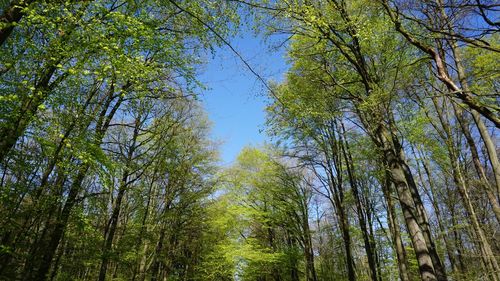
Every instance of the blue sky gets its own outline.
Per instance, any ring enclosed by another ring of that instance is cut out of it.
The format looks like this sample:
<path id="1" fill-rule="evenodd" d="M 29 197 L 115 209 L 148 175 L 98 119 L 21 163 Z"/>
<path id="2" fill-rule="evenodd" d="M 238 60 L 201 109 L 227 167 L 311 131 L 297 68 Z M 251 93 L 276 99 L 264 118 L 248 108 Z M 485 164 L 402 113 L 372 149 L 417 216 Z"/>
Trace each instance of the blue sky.
<path id="1" fill-rule="evenodd" d="M 268 140 L 264 132 L 259 132 L 264 128 L 265 116 L 264 108 L 266 104 L 265 99 L 266 90 L 262 84 L 225 45 L 216 50 L 214 57 L 210 57 L 199 78 L 210 89 L 203 92 L 202 99 L 205 109 L 208 113 L 209 118 L 213 124 L 212 135 L 214 139 L 221 142 L 220 149 L 222 164 L 227 165 L 232 163 L 241 149 L 247 145 L 258 145 Z M 281 81 L 287 68 L 283 47 L 279 51 L 269 49 L 269 44 L 264 42 L 262 38 L 256 37 L 251 30 L 245 29 L 237 37 L 230 39 L 232 45 L 261 76 L 268 80 Z"/>

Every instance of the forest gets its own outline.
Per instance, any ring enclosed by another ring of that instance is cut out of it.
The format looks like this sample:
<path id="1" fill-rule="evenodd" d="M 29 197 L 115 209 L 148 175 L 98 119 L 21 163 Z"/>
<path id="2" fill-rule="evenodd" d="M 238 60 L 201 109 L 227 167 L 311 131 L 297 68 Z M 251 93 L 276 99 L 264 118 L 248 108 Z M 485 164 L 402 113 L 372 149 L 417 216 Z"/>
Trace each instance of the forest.
<path id="1" fill-rule="evenodd" d="M 296 281 L 471 280 L 500 281 L 500 168 L 498 135 L 500 126 L 500 2 L 491 0 L 0 0 L 0 280 L 45 281 L 81 280 L 186 281 Z M 244 147 L 231 165 L 220 165 L 220 144 L 211 135 L 212 124 L 200 99 L 206 88 L 198 76 L 217 48 L 228 48 L 262 87 L 262 98 L 266 99 L 264 131 L 272 141 Z M 243 25 L 251 25 L 256 36 L 266 39 L 279 38 L 280 43 L 268 47 L 285 51 L 288 68 L 279 82 L 264 78 L 231 43 Z"/>

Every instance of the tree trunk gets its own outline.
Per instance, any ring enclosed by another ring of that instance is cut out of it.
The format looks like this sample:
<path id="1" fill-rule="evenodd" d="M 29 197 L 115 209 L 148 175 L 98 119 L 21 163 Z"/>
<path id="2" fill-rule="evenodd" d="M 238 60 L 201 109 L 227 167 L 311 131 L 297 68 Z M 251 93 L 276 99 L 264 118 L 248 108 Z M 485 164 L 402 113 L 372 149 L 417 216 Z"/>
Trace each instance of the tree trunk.
<path id="1" fill-rule="evenodd" d="M 474 207 L 470 198 L 466 182 L 459 163 L 458 152 L 456 146 L 453 142 L 451 133 L 451 129 L 448 123 L 445 119 L 441 107 L 438 103 L 436 98 L 432 98 L 433 102 L 435 106 L 436 112 L 443 128 L 445 134 L 443 136 L 445 141 L 452 170 L 453 178 L 455 185 L 457 186 L 466 210 L 473 230 L 478 240 L 483 261 L 488 271 L 488 275 L 495 281 L 500 280 L 500 269 L 489 243 L 480 224 Z"/>
<path id="2" fill-rule="evenodd" d="M 139 130 L 141 125 L 141 114 L 137 117 L 136 117 L 134 129 L 130 146 L 127 153 L 125 166 L 118 193 L 110 219 L 107 225 L 108 226 L 105 231 L 105 243 L 103 249 L 100 271 L 98 281 L 104 281 L 106 277 L 107 268 L 109 261 L 109 254 L 112 250 L 112 245 L 117 227 L 122 201 L 128 186 L 128 181 L 129 175 L 130 165 L 134 157 L 135 151 L 137 148 L 137 139 L 139 134 Z"/>
<path id="3" fill-rule="evenodd" d="M 142 246 L 144 233 L 148 230 L 147 222 L 151 212 L 154 208 L 150 207 L 153 203 L 153 198 L 156 198 L 157 194 L 155 186 L 155 182 L 156 176 L 158 172 L 157 168 L 155 167 L 150 185 L 147 192 L 148 196 L 143 218 L 142 218 L 140 231 L 138 236 L 136 249 L 136 253 L 139 253 L 140 249 L 138 249 Z M 138 274 L 139 281 L 145 281 L 145 276 L 147 264 L 147 255 L 149 247 L 149 242 L 147 239 L 144 243 L 141 256 L 139 263 L 134 272 L 133 276 L 132 281 L 136 281 L 135 280 Z"/>
<path id="4" fill-rule="evenodd" d="M 314 253 L 312 244 L 312 240 L 309 225 L 308 216 L 307 209 L 304 215 L 303 221 L 304 241 L 304 251 L 306 259 L 306 280 L 309 281 L 317 281 L 317 276 L 315 268 L 314 257 Z"/>
<path id="5" fill-rule="evenodd" d="M 348 280 L 351 281 L 355 281 L 356 279 L 356 275 L 354 265 L 354 260 L 352 251 L 350 231 L 349 230 L 349 224 L 345 210 L 344 211 L 342 206 L 341 208 L 342 209 L 338 211 L 339 215 L 339 222 L 343 239 L 345 251 L 346 251 L 346 263 L 348 276 Z"/>
<path id="6" fill-rule="evenodd" d="M 423 223 L 427 219 L 421 217 L 422 215 L 417 205 L 421 198 L 414 198 L 418 195 L 417 188 L 410 170 L 404 158 L 402 148 L 385 127 L 381 125 L 376 132 L 376 139 L 378 144 L 382 146 L 382 156 L 387 167 L 390 178 L 395 186 L 398 195 L 406 225 L 409 232 L 418 263 L 421 279 L 425 281 L 430 280 L 446 280 L 446 277 L 437 273 L 435 264 L 432 253 L 433 247 L 427 243 L 426 235 L 425 235 Z"/>
<path id="7" fill-rule="evenodd" d="M 160 232 L 159 239 L 158 243 L 155 250 L 155 256 L 153 265 L 151 269 L 151 276 L 150 280 L 153 281 L 157 281 L 159 277 L 160 273 L 160 268 L 161 264 L 160 257 L 161 253 L 163 250 L 163 246 L 165 235 L 166 228 L 162 228 Z"/>
<path id="8" fill-rule="evenodd" d="M 327 145 L 329 148 L 323 148 L 326 159 L 327 172 L 329 181 L 328 183 L 328 187 L 333 198 L 329 198 L 332 203 L 335 210 L 344 244 L 344 249 L 346 257 L 346 266 L 349 281 L 356 281 L 356 276 L 354 260 L 351 243 L 350 227 L 344 197 L 344 189 L 342 172 L 342 153 L 339 140 L 336 137 L 336 132 L 339 133 L 335 120 L 326 127 L 326 133 Z"/>
<path id="9" fill-rule="evenodd" d="M 38 269 L 36 267 L 32 270 L 33 274 L 30 274 L 26 281 L 34 280 L 32 281 L 44 280 L 50 268 L 53 258 L 64 232 L 72 210 L 77 201 L 77 196 L 81 191 L 83 181 L 90 166 L 89 164 L 82 164 L 77 175 L 73 180 L 64 206 L 56 222 L 51 234 L 51 238 L 47 245 L 43 245 L 41 252 L 43 255 L 41 260 L 41 264 Z M 114 91 L 110 90 L 105 104 L 102 108 L 96 128 L 96 144 L 100 145 L 113 117 L 123 101 L 123 96 L 119 94 L 119 98 L 113 106 L 110 112 L 106 115 L 108 109 L 115 97 Z M 124 91 L 130 87 L 129 82 L 122 87 L 122 91 Z M 112 90 L 114 88 L 112 83 L 111 88 Z"/>
<path id="10" fill-rule="evenodd" d="M 457 119 L 468 144 L 475 169 L 477 174 L 479 178 L 483 183 L 483 187 L 486 193 L 498 224 L 500 224 L 500 205 L 494 193 L 494 191 L 490 184 L 480 160 L 478 150 L 473 137 L 464 119 L 463 112 L 452 102 Z M 493 167 L 495 161 L 490 161 Z M 496 157 L 496 150 L 495 151 L 493 157 Z M 485 132 L 487 133 L 487 138 L 489 138 L 489 133 Z M 493 169 L 494 173 L 496 172 L 494 167 Z M 497 186 L 496 190 L 498 190 L 498 181 Z M 495 179 L 496 181 L 496 174 L 495 173 Z M 478 120 L 482 123 L 480 119 Z"/>
<path id="11" fill-rule="evenodd" d="M 452 249 L 450 249 L 450 244 L 447 237 L 445 227 L 443 226 L 443 222 L 439 205 L 436 198 L 435 199 L 436 193 L 436 189 L 432 180 L 433 177 L 429 169 L 429 165 L 424 158 L 423 154 L 421 152 L 421 161 L 419 161 L 417 156 L 415 152 L 414 153 L 415 157 L 417 161 L 418 172 L 423 184 L 424 179 L 421 173 L 420 164 L 421 164 L 427 177 L 428 186 L 430 190 L 426 189 L 429 198 L 434 209 L 439 229 L 442 234 L 442 238 L 444 243 L 450 264 L 454 272 L 458 272 L 458 269 Z"/>
<path id="12" fill-rule="evenodd" d="M 56 222 L 49 241 L 47 245 L 44 245 L 40 252 L 43 253 L 39 268 L 34 268 L 32 272 L 25 280 L 34 280 L 32 281 L 46 280 L 53 258 L 63 234 L 73 208 L 77 201 L 77 197 L 80 191 L 80 186 L 84 179 L 89 168 L 89 165 L 83 165 L 80 169 L 72 184 L 64 207 Z"/>
<path id="13" fill-rule="evenodd" d="M 472 115 L 485 146 L 493 172 L 496 185 L 496 192 L 497 197 L 500 196 L 500 161 L 497 152 L 496 147 L 488 130 L 481 118 L 480 114 L 476 110 L 472 109 L 471 112 Z M 462 63 L 461 55 L 456 42 L 454 40 L 450 40 L 453 54 L 455 59 L 454 61 L 456 66 L 457 72 L 458 77 L 461 85 L 465 92 L 469 92 L 470 91 L 468 83 L 466 79 L 465 72 Z"/>
<path id="14" fill-rule="evenodd" d="M 367 224 L 365 219 L 366 215 L 363 209 L 362 204 L 359 193 L 359 188 L 358 184 L 353 167 L 353 161 L 348 143 L 342 135 L 345 135 L 345 129 L 343 124 L 341 124 L 342 132 L 340 135 L 340 140 L 343 144 L 341 145 L 344 158 L 346 162 L 345 164 L 348 175 L 352 193 L 355 200 L 356 209 L 357 211 L 359 224 L 361 228 L 366 253 L 370 270 L 370 277 L 372 281 L 377 281 L 377 269 L 375 252 L 372 246 L 368 229 Z"/>
<path id="15" fill-rule="evenodd" d="M 290 280 L 293 281 L 300 281 L 299 274 L 298 264 L 298 260 L 294 257 L 291 257 L 294 259 L 291 261 L 290 268 Z M 289 248 L 293 248 L 295 246 L 292 240 L 291 235 L 287 230 L 286 235 L 287 245 Z M 306 280 L 310 280 L 308 278 L 308 274 L 306 272 Z"/>
<path id="16" fill-rule="evenodd" d="M 125 171 L 123 175 L 121 183 L 113 210 L 110 219 L 108 223 L 109 229 L 107 228 L 105 232 L 105 243 L 103 248 L 102 255 L 101 263 L 98 280 L 100 281 L 104 281 L 106 277 L 106 274 L 109 261 L 109 255 L 112 249 L 112 245 L 115 233 L 117 228 L 120 211 L 121 204 L 125 193 L 126 183 L 128 179 L 128 171 Z"/>
<path id="17" fill-rule="evenodd" d="M 382 188 L 387 204 L 387 215 L 388 219 L 389 229 L 391 233 L 391 237 L 395 248 L 397 260 L 399 274 L 401 281 L 410 281 L 409 272 L 408 274 L 409 269 L 406 251 L 402 240 L 400 231 L 400 227 L 395 208 L 392 198 L 393 191 L 393 185 L 390 176 L 387 170 L 386 172 L 385 178 L 386 180 L 385 184 L 382 184 Z"/>
<path id="18" fill-rule="evenodd" d="M 476 214 L 475 209 L 470 198 L 465 181 L 462 174 L 458 169 L 457 165 L 457 161 L 452 160 L 455 164 L 452 163 L 455 183 L 464 202 L 465 208 L 467 212 L 470 221 L 479 243 L 479 247 L 481 252 L 481 256 L 488 270 L 487 275 L 490 276 L 491 280 L 496 281 L 500 280 L 500 269 L 495 256 L 481 226 Z"/>

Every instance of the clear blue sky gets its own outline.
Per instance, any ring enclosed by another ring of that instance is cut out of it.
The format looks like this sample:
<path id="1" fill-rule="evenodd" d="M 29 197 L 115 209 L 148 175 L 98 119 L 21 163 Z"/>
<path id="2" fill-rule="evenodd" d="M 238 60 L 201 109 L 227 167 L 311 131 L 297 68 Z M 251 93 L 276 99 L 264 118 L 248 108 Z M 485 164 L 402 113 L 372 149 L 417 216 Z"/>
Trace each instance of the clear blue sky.
<path id="1" fill-rule="evenodd" d="M 212 133 L 214 139 L 221 142 L 220 148 L 222 164 L 226 165 L 232 163 L 241 149 L 247 145 L 254 145 L 261 144 L 267 140 L 265 133 L 258 132 L 264 128 L 265 116 L 264 110 L 266 103 L 265 99 L 266 91 L 262 84 L 225 45 L 216 50 L 214 58 L 210 57 L 199 78 L 210 89 L 202 93 L 202 101 L 210 119 L 213 124 Z M 264 42 L 262 38 L 257 37 L 247 29 L 243 29 L 238 37 L 230 39 L 232 45 L 261 76 L 268 80 L 281 81 L 287 68 L 283 47 L 278 51 L 271 51 L 268 43 Z"/>

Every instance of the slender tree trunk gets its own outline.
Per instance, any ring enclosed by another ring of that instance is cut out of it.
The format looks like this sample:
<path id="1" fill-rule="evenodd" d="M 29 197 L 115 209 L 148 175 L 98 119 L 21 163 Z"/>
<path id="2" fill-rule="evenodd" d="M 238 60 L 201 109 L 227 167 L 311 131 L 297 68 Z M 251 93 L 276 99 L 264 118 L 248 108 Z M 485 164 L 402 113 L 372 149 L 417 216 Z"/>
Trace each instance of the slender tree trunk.
<path id="1" fill-rule="evenodd" d="M 61 213 L 57 219 L 48 244 L 43 246 L 42 250 L 39 252 L 43 253 L 39 268 L 34 268 L 33 273 L 29 275 L 25 280 L 31 280 L 35 281 L 42 280 L 46 280 L 54 255 L 58 247 L 60 241 L 63 235 L 72 210 L 77 201 L 77 197 L 80 191 L 80 187 L 82 182 L 85 177 L 89 167 L 88 165 L 83 165 L 80 169 L 72 184 L 67 198 Z"/>
<path id="2" fill-rule="evenodd" d="M 163 227 L 160 232 L 158 243 L 155 250 L 155 256 L 153 265 L 151 269 L 151 281 L 156 281 L 159 279 L 161 263 L 160 258 L 161 253 L 163 250 L 163 244 L 164 242 L 166 229 Z"/>
<path id="3" fill-rule="evenodd" d="M 51 281 L 54 280 L 57 275 L 59 267 L 59 265 L 65 249 L 64 244 L 64 236 L 60 244 L 62 245 L 58 247 L 58 250 L 56 254 L 55 260 L 50 273 L 50 279 Z"/>
<path id="4" fill-rule="evenodd" d="M 497 197 L 500 197 L 500 163 L 496 147 L 492 138 L 480 116 L 479 113 L 473 110 L 471 112 L 477 127 L 483 140 L 489 159 L 494 175 L 496 185 L 496 189 Z"/>
<path id="5" fill-rule="evenodd" d="M 45 219 L 44 227 L 42 231 L 38 234 L 35 240 L 31 243 L 31 247 L 29 257 L 25 262 L 24 269 L 24 275 L 29 276 L 33 271 L 33 269 L 38 267 L 40 263 L 40 258 L 43 254 L 44 247 L 50 239 L 49 235 L 51 230 L 54 226 L 54 220 L 53 215 L 58 213 L 58 199 L 60 194 L 62 194 L 64 184 L 67 178 L 64 170 L 61 168 L 53 185 L 53 193 L 51 198 L 50 195 L 47 201 L 48 207 L 46 211 L 48 215 Z M 23 218 L 25 222 L 24 226 L 27 227 L 31 218 L 27 217 Z"/>
<path id="6" fill-rule="evenodd" d="M 382 188 L 387 204 L 387 213 L 389 229 L 391 233 L 391 236 L 396 253 L 399 275 L 401 281 L 410 281 L 409 273 L 409 269 L 406 251 L 401 237 L 399 221 L 396 213 L 395 208 L 392 197 L 393 189 L 393 184 L 391 180 L 390 176 L 387 171 L 385 177 L 386 181 L 385 184 L 382 184 Z"/>
<path id="7" fill-rule="evenodd" d="M 329 147 L 329 149 L 325 147 L 323 152 L 325 153 L 328 178 L 329 180 L 328 187 L 333 198 L 329 198 L 332 203 L 335 210 L 342 236 L 346 258 L 346 266 L 349 281 L 356 281 L 356 276 L 354 258 L 352 251 L 350 229 L 349 221 L 344 199 L 344 190 L 342 172 L 342 159 L 343 159 L 339 140 L 336 137 L 336 132 L 339 132 L 335 120 L 325 129 L 325 138 Z"/>
<path id="8" fill-rule="evenodd" d="M 476 110 L 472 109 L 471 113 L 485 146 L 493 172 L 496 186 L 496 193 L 497 197 L 500 196 L 500 161 L 498 156 L 496 147 L 488 130 L 486 126 L 482 120 L 480 114 Z M 451 40 L 451 44 L 452 50 L 455 60 L 454 60 L 457 71 L 457 74 L 461 85 L 465 92 L 470 92 L 469 86 L 466 78 L 464 69 L 462 63 L 461 55 L 456 42 L 453 40 Z"/>
<path id="9" fill-rule="evenodd" d="M 453 141 L 451 134 L 451 129 L 448 123 L 444 118 L 444 114 L 441 109 L 441 107 L 438 103 L 436 98 L 432 98 L 433 102 L 435 106 L 436 112 L 443 128 L 444 132 L 445 141 L 449 157 L 453 175 L 454 182 L 457 187 L 462 198 L 463 203 L 468 215 L 471 225 L 476 237 L 477 238 L 483 261 L 488 271 L 488 275 L 490 275 L 491 280 L 497 281 L 500 280 L 500 269 L 489 243 L 480 224 L 474 207 L 469 195 L 468 187 L 460 166 L 459 162 L 457 149 Z"/>
<path id="10" fill-rule="evenodd" d="M 377 269 L 378 279 L 378 281 L 382 281 L 382 272 L 381 268 L 380 257 L 377 250 L 376 242 L 373 225 L 372 215 L 371 211 L 367 211 L 373 207 L 374 206 L 368 205 L 366 214 L 368 226 L 369 228 L 369 238 L 371 246 L 373 250 L 373 254 L 375 258 L 375 265 Z M 367 203 L 370 204 L 372 203 Z"/>
<path id="11" fill-rule="evenodd" d="M 303 226 L 302 226 L 304 234 L 304 251 L 306 259 L 306 280 L 311 281 L 316 281 L 318 280 L 315 268 L 314 257 L 314 253 L 312 243 L 311 233 L 310 231 L 308 218 L 307 205 L 305 205 L 304 212 L 304 217 L 302 218 Z"/>
<path id="12" fill-rule="evenodd" d="M 143 237 L 145 233 L 148 229 L 147 223 L 148 219 L 151 214 L 150 213 L 154 209 L 150 206 L 153 204 L 153 200 L 157 195 L 155 185 L 155 181 L 158 171 L 155 167 L 155 171 L 152 174 L 152 178 L 147 194 L 148 194 L 147 201 L 145 209 L 143 218 L 142 219 L 140 232 L 138 236 L 137 242 L 136 253 L 139 254 L 139 249 L 143 243 Z M 149 242 L 147 239 L 144 243 L 140 258 L 139 263 L 134 272 L 134 277 L 133 275 L 132 281 L 134 281 L 138 275 L 139 281 L 144 281 L 145 277 L 146 270 L 147 264 L 147 252 L 149 248 Z"/>
<path id="13" fill-rule="evenodd" d="M 462 274 L 465 274 L 467 270 L 463 256 L 462 252 L 463 248 L 462 240 L 460 234 L 454 226 L 452 230 L 453 236 L 453 240 L 457 254 L 456 257 L 457 258 L 459 267 Z M 457 225 L 455 208 L 452 205 L 452 208 L 450 208 L 450 212 L 451 220 L 453 226 Z"/>
<path id="14" fill-rule="evenodd" d="M 498 113 L 495 117 L 498 119 L 493 120 L 486 115 L 484 115 L 482 111 L 475 108 L 471 108 L 471 113 L 477 126 L 486 148 L 493 171 L 497 190 L 497 196 L 500 196 L 500 161 L 497 154 L 496 148 L 490 134 L 481 118 L 480 113 L 491 121 L 499 128 L 498 117 Z M 459 82 L 465 94 L 469 95 L 472 93 L 469 86 L 462 61 L 462 57 L 457 42 L 454 38 L 448 38 L 447 41 L 451 48 L 453 55 L 457 74 Z M 437 0 L 440 10 L 441 17 L 446 21 L 449 32 L 453 31 L 453 27 L 451 25 L 447 14 L 444 8 L 444 4 L 442 0 Z"/>
<path id="15" fill-rule="evenodd" d="M 487 275 L 490 276 L 491 280 L 496 281 L 500 280 L 500 269 L 495 256 L 481 226 L 476 214 L 475 209 L 470 198 L 464 178 L 462 173 L 458 169 L 457 165 L 458 165 L 457 161 L 453 161 L 456 163 L 451 165 L 454 166 L 454 179 L 457 186 L 460 194 L 464 202 L 465 208 L 468 214 L 468 218 L 470 219 L 472 227 L 478 240 L 481 253 L 481 257 L 486 265 L 488 271 Z"/>
<path id="16" fill-rule="evenodd" d="M 421 161 L 419 161 L 417 156 L 414 151 L 415 157 L 417 160 L 418 172 L 423 183 L 424 179 L 422 175 L 421 170 L 419 166 L 421 164 L 427 177 L 428 186 L 430 190 L 426 189 L 435 213 L 439 229 L 442 234 L 442 238 L 444 243 L 450 264 L 454 272 L 458 272 L 458 270 L 453 252 L 450 248 L 450 244 L 447 237 L 445 227 L 444 227 L 440 208 L 436 198 L 435 199 L 436 193 L 436 188 L 435 188 L 432 175 L 429 169 L 429 165 L 424 158 L 423 154 L 421 152 Z"/>
<path id="17" fill-rule="evenodd" d="M 45 280 L 46 276 L 50 269 L 51 263 L 60 241 L 63 235 L 72 210 L 77 202 L 77 197 L 81 190 L 83 181 L 90 166 L 89 164 L 82 164 L 79 169 L 77 175 L 73 180 L 65 203 L 52 231 L 48 244 L 43 246 L 40 252 L 43 253 L 41 261 L 41 265 L 33 270 L 33 274 L 30 274 L 26 281 L 32 281 Z M 109 126 L 112 119 L 123 101 L 123 95 L 118 95 L 119 97 L 109 113 L 107 115 L 107 110 L 116 96 L 113 90 L 110 90 L 108 96 L 106 103 L 102 108 L 96 128 L 96 144 L 100 145 Z M 124 91 L 130 87 L 129 82 L 122 87 L 122 91 Z M 114 88 L 113 83 L 110 88 Z"/>
<path id="18" fill-rule="evenodd" d="M 276 248 L 276 244 L 274 240 L 274 236 L 275 236 L 274 232 L 271 226 L 268 225 L 267 228 L 267 237 L 269 245 L 269 246 L 273 251 L 274 253 L 277 249 Z M 276 266 L 273 266 L 272 271 L 272 276 L 275 281 L 281 281 L 281 276 L 279 270 Z"/>
<path id="19" fill-rule="evenodd" d="M 294 256 L 292 262 L 291 260 L 290 271 L 290 280 L 293 281 L 300 281 L 299 275 L 298 264 L 297 266 L 298 262 L 297 260 Z M 294 248 L 294 244 L 292 241 L 292 237 L 291 239 L 290 233 L 287 232 L 286 235 L 288 247 L 292 248 L 293 246 Z M 306 274 L 306 280 L 310 280 L 308 278 L 308 274 Z"/>
<path id="20" fill-rule="evenodd" d="M 342 145 L 342 150 L 346 164 L 346 168 L 348 175 L 352 193 L 355 200 L 356 209 L 357 211 L 359 224 L 361 228 L 364 244 L 370 270 L 370 277 L 372 281 L 377 281 L 377 269 L 375 253 L 370 240 L 370 236 L 365 218 L 365 213 L 363 209 L 362 204 L 359 193 L 359 189 L 356 177 L 355 176 L 355 172 L 352 165 L 353 161 L 347 141 L 341 136 L 345 134 L 345 129 L 343 124 L 341 124 L 342 132 L 340 135 L 340 140 L 343 144 Z"/>
<path id="21" fill-rule="evenodd" d="M 131 144 L 128 150 L 126 157 L 126 161 L 125 170 L 122 177 L 121 182 L 115 204 L 112 213 L 111 217 L 107 225 L 108 226 L 105 231 L 105 242 L 103 250 L 100 271 L 98 281 L 104 281 L 106 277 L 107 268 L 109 261 L 109 254 L 112 250 L 112 246 L 115 234 L 117 227 L 123 198 L 125 194 L 128 184 L 130 165 L 134 157 L 135 150 L 137 149 L 137 140 L 141 123 L 141 116 L 139 115 L 136 119 Z"/>
<path id="22" fill-rule="evenodd" d="M 138 272 L 139 278 L 138 276 L 139 281 L 144 281 L 146 277 L 147 265 L 147 255 L 149 247 L 149 243 L 147 240 L 144 244 L 143 249 L 143 253 L 144 253 L 141 258 Z"/>
<path id="23" fill-rule="evenodd" d="M 109 228 L 105 232 L 105 243 L 103 248 L 102 255 L 101 263 L 98 280 L 100 281 L 104 281 L 106 277 L 107 269 L 109 261 L 109 256 L 112 249 L 112 245 L 115 233 L 117 228 L 120 211 L 121 206 L 123 198 L 125 194 L 126 187 L 126 183 L 128 179 L 128 171 L 125 171 L 123 175 L 121 183 L 111 217 L 108 223 Z"/>
<path id="24" fill-rule="evenodd" d="M 355 281 L 356 279 L 356 275 L 354 265 L 354 260 L 352 251 L 350 231 L 349 230 L 349 224 L 345 211 L 342 206 L 341 210 L 338 211 L 339 215 L 339 223 L 341 226 L 341 231 L 344 244 L 344 246 L 346 253 L 346 263 L 348 276 L 348 280 L 351 281 Z"/>
<path id="25" fill-rule="evenodd" d="M 498 224 L 500 224 L 500 205 L 494 193 L 493 189 L 490 184 L 480 160 L 478 150 L 469 128 L 465 122 L 462 111 L 452 102 L 457 119 L 468 144 L 475 169 L 478 176 L 481 180 L 483 184 L 483 186 L 493 210 Z M 495 153 L 494 157 L 496 157 L 496 150 Z M 490 161 L 493 167 L 494 164 Z M 495 177 L 496 180 L 496 174 Z"/>

